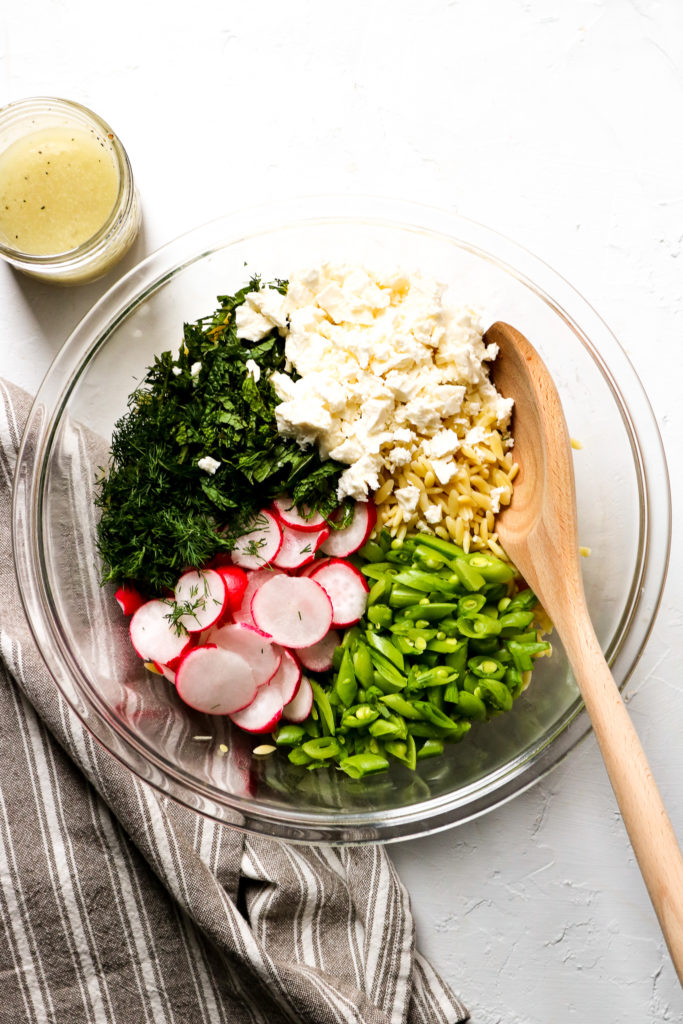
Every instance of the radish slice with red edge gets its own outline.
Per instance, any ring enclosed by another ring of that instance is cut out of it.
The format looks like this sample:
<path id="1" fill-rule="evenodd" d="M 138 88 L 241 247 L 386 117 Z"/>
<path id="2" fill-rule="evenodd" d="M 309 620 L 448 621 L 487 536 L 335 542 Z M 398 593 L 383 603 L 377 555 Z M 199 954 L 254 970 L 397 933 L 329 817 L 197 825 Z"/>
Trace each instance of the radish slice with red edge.
<path id="1" fill-rule="evenodd" d="M 312 562 L 308 563 L 297 571 L 297 575 L 302 576 L 309 576 L 316 572 L 324 564 L 328 563 L 331 559 L 329 557 L 321 559 L 317 558 Z"/>
<path id="2" fill-rule="evenodd" d="M 232 553 L 232 562 L 244 569 L 258 569 L 271 562 L 279 552 L 282 542 L 282 532 L 279 522 L 273 514 L 266 510 L 262 510 L 252 520 L 247 531 L 236 540 Z"/>
<path id="3" fill-rule="evenodd" d="M 281 656 L 279 649 L 273 645 L 271 638 L 256 628 L 244 623 L 234 623 L 212 630 L 209 636 L 209 642 L 243 657 L 250 666 L 257 686 L 265 685 L 275 674 L 280 666 Z"/>
<path id="4" fill-rule="evenodd" d="M 226 610 L 227 602 L 227 590 L 223 577 L 219 572 L 210 569 L 201 571 L 191 570 L 183 574 L 177 582 L 175 590 L 175 601 L 179 612 L 186 609 L 184 613 L 177 616 L 177 621 L 189 632 L 200 632 L 210 627 L 220 619 Z"/>
<path id="5" fill-rule="evenodd" d="M 215 571 L 222 577 L 225 585 L 227 597 L 227 604 L 230 611 L 233 612 L 240 607 L 247 586 L 249 581 L 249 577 L 245 571 L 239 567 L 234 565 L 217 566 Z"/>
<path id="6" fill-rule="evenodd" d="M 275 728 L 282 715 L 284 706 L 281 688 L 278 684 L 271 683 L 258 689 L 255 699 L 244 709 L 230 716 L 232 721 L 242 729 L 251 733 L 260 734 L 270 732 Z"/>
<path id="7" fill-rule="evenodd" d="M 328 595 L 332 605 L 334 627 L 347 627 L 357 622 L 365 612 L 369 587 L 363 575 L 350 563 L 340 559 L 332 559 L 309 578 L 320 584 Z"/>
<path id="8" fill-rule="evenodd" d="M 291 577 L 282 575 L 265 582 L 256 592 L 252 600 L 252 614 L 257 627 L 267 633 L 276 644 L 295 649 L 310 646 L 323 638 L 332 624 L 332 604 L 324 589 L 311 577 Z"/>
<path id="9" fill-rule="evenodd" d="M 314 532 L 326 527 L 325 518 L 317 512 L 307 516 L 308 508 L 303 505 L 304 515 L 300 514 L 296 506 L 289 497 L 282 497 L 274 500 L 273 505 L 273 512 L 282 524 L 306 532 Z"/>
<path id="10" fill-rule="evenodd" d="M 332 628 L 321 641 L 307 648 L 302 648 L 297 651 L 297 656 L 302 666 L 310 672 L 321 672 L 331 670 L 333 663 L 333 653 L 340 643 L 340 637 L 338 632 Z"/>
<path id="11" fill-rule="evenodd" d="M 288 721 L 296 723 L 304 721 L 311 712 L 313 703 L 313 692 L 309 680 L 303 675 L 299 689 L 294 699 L 284 706 L 282 716 Z"/>
<path id="12" fill-rule="evenodd" d="M 287 570 L 297 569 L 314 560 L 316 551 L 329 536 L 329 529 L 325 527 L 314 532 L 297 529 L 282 525 L 282 544 L 279 551 L 273 560 L 273 564 L 280 569 Z"/>
<path id="13" fill-rule="evenodd" d="M 270 685 L 276 682 L 281 687 L 283 698 L 283 704 L 290 702 L 296 695 L 298 691 L 302 676 L 301 666 L 295 657 L 285 648 L 277 647 L 281 654 L 281 661 L 278 670 L 268 685 Z"/>
<path id="14" fill-rule="evenodd" d="M 139 656 L 144 660 L 167 664 L 179 658 L 191 644 L 190 638 L 182 626 L 175 627 L 172 623 L 173 603 L 159 599 L 152 599 L 141 606 L 131 618 L 129 628 L 132 645 Z"/>
<path id="15" fill-rule="evenodd" d="M 268 567 L 255 570 L 248 573 L 248 581 L 239 607 L 233 611 L 233 617 L 235 621 L 245 623 L 253 626 L 254 622 L 251 612 L 251 603 L 253 596 L 262 584 L 276 575 L 280 575 L 284 571 L 277 569 Z"/>
<path id="16" fill-rule="evenodd" d="M 115 598 L 125 616 L 132 616 L 147 600 L 139 593 L 137 589 L 129 585 L 125 584 L 116 589 Z"/>
<path id="17" fill-rule="evenodd" d="M 197 711 L 215 715 L 230 715 L 248 706 L 256 696 L 257 688 L 253 673 L 246 659 L 232 651 L 228 651 L 213 644 L 194 648 L 183 658 L 176 672 L 176 690 L 183 701 Z"/>
<path id="18" fill-rule="evenodd" d="M 324 553 L 336 557 L 344 557 L 356 551 L 365 544 L 376 523 L 377 514 L 374 502 L 356 502 L 351 523 L 347 527 L 337 530 L 332 529 L 329 536 L 321 545 L 321 549 Z"/>

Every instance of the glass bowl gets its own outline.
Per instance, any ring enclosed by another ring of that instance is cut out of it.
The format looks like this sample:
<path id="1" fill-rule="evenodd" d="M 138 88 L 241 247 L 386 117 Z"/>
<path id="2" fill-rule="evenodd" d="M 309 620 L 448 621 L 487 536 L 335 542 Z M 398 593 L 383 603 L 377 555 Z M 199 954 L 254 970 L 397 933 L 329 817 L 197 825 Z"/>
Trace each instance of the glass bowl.
<path id="1" fill-rule="evenodd" d="M 377 199 L 319 198 L 243 211 L 201 227 L 151 255 L 109 290 L 75 330 L 52 365 L 33 405 L 17 466 L 14 515 L 15 557 L 21 594 L 37 642 L 56 684 L 92 735 L 130 770 L 182 803 L 242 829 L 302 842 L 368 842 L 407 838 L 463 822 L 498 806 L 535 782 L 575 747 L 590 728 L 561 645 L 556 640 L 552 659 L 541 659 L 530 687 L 509 712 L 479 726 L 441 758 L 421 762 L 414 774 L 397 764 L 389 774 L 353 781 L 338 771 L 308 772 L 277 756 L 252 757 L 255 740 L 219 718 L 207 718 L 182 705 L 165 679 L 147 673 L 129 645 L 127 626 L 109 588 L 99 589 L 92 490 L 116 420 L 125 410 L 128 396 L 157 352 L 179 346 L 183 324 L 213 311 L 217 295 L 234 292 L 255 272 L 270 280 L 324 259 L 419 270 L 454 286 L 465 303 L 480 307 L 485 325 L 503 318 L 526 334 L 547 362 L 560 391 L 571 435 L 583 445 L 575 454 L 580 540 L 592 553 L 582 563 L 588 603 L 597 633 L 620 688 L 626 683 L 649 636 L 665 579 L 670 539 L 670 503 L 666 465 L 654 417 L 635 372 L 607 326 L 567 282 L 519 246 L 476 223 L 425 207 Z"/>

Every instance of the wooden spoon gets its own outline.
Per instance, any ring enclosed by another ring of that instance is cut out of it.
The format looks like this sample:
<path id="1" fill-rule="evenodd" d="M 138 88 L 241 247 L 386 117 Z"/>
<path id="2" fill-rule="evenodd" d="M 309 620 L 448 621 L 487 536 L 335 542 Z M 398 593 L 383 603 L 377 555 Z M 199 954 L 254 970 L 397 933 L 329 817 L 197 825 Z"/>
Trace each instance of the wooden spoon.
<path id="1" fill-rule="evenodd" d="M 494 369 L 495 385 L 504 396 L 514 398 L 514 454 L 519 467 L 512 502 L 497 519 L 497 529 L 501 544 L 540 600 L 561 639 L 587 709 L 630 840 L 680 981 L 683 985 L 683 859 L 677 840 L 637 735 L 603 655 L 589 617 L 580 573 L 575 493 L 571 447 L 560 399 L 547 367 L 527 339 L 511 326 L 498 321 L 485 333 L 485 341 L 500 346 Z"/>

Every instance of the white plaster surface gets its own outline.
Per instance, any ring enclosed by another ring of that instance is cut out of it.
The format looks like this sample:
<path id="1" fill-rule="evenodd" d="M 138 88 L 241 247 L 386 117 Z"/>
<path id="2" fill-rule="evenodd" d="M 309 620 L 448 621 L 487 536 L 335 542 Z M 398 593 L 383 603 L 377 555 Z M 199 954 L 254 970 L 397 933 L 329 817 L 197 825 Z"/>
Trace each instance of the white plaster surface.
<path id="1" fill-rule="evenodd" d="M 386 0 L 194 1 L 93 3 L 89 0 L 7 1 L 0 15 L 0 103 L 39 93 L 69 97 L 91 106 L 114 125 L 129 151 L 144 206 L 144 232 L 124 264 L 102 282 L 77 290 L 55 290 L 0 268 L 0 374 L 34 390 L 65 337 L 106 286 L 139 258 L 193 226 L 245 205 L 277 197 L 336 192 L 376 193 L 429 202 L 492 226 L 547 260 L 598 308 L 630 356 L 652 401 L 667 450 L 674 490 L 672 569 L 654 635 L 628 689 L 630 709 L 679 835 L 683 836 L 683 602 L 680 480 L 683 472 L 678 415 L 683 374 L 683 6 L 676 0 Z M 393 847 L 393 857 L 412 895 L 422 948 L 468 1002 L 475 1024 L 561 1024 L 567 1022 L 658 1024 L 683 1020 L 683 1000 L 591 737 L 543 783 L 492 814 L 450 832 Z"/>

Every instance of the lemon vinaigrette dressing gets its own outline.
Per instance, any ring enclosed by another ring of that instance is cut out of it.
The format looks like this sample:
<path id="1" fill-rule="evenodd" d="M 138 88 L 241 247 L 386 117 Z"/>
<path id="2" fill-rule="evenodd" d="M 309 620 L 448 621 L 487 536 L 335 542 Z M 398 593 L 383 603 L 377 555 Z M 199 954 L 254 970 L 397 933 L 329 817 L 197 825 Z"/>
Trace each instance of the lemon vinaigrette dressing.
<path id="1" fill-rule="evenodd" d="M 0 110 L 0 256 L 25 273 L 59 284 L 79 284 L 101 277 L 128 251 L 140 227 L 140 208 L 128 157 L 117 135 L 97 114 L 77 103 L 53 97 L 37 97 L 13 102 Z"/>
<path id="2" fill-rule="evenodd" d="M 51 126 L 17 140 L 0 155 L 0 234 L 5 243 L 22 252 L 40 256 L 67 252 L 86 242 L 103 227 L 113 211 L 119 188 L 119 176 L 111 146 L 94 131 L 71 126 Z"/>

